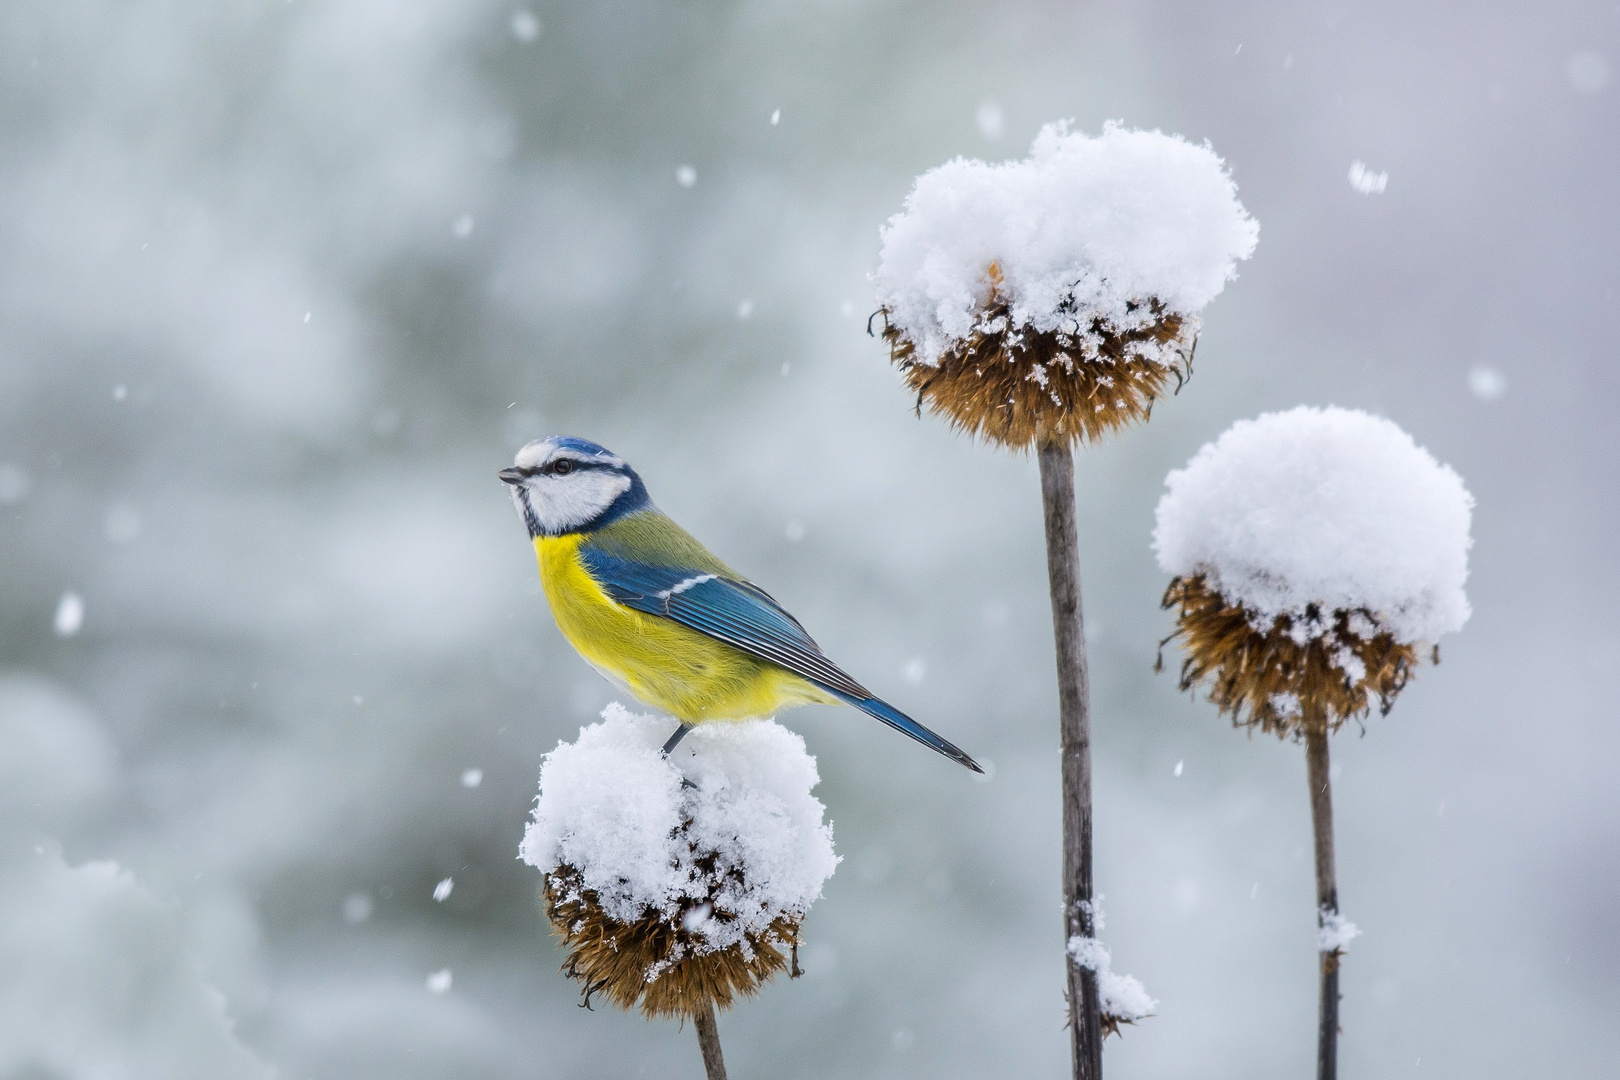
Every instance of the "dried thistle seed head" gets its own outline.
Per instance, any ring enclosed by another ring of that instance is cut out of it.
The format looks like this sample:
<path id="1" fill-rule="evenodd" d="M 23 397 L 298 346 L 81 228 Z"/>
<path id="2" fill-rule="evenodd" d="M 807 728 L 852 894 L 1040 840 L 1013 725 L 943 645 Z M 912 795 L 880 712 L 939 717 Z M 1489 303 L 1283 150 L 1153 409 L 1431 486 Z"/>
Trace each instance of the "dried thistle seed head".
<path id="1" fill-rule="evenodd" d="M 669 733 L 669 721 L 633 714 L 614 704 L 572 744 L 561 744 L 545 758 L 541 771 L 541 792 L 520 855 L 543 872 L 547 914 L 568 952 L 564 972 L 582 981 L 587 1002 L 599 992 L 623 1008 L 638 1007 L 648 1016 L 695 1016 L 710 1005 L 724 1009 L 740 994 L 752 994 L 778 971 L 793 969 L 800 924 L 838 862 L 822 804 L 810 794 L 818 775 L 801 737 L 768 720 L 699 726 L 668 759 L 659 751 Z"/>
<path id="2" fill-rule="evenodd" d="M 920 360 L 916 345 L 884 312 L 883 337 L 909 389 L 917 394 L 917 407 L 945 417 L 956 429 L 1012 449 L 1027 449 L 1047 441 L 1066 444 L 1094 441 L 1116 429 L 1148 419 L 1154 402 L 1174 383 L 1177 391 L 1190 375 L 1199 324 L 1197 317 L 1170 312 L 1155 298 L 1132 303 L 1129 308 L 1131 324 L 1118 327 L 1095 315 L 1082 327 L 1079 316 L 1060 330 L 1016 329 L 1008 302 L 995 295 L 971 331 L 932 362 Z M 998 267 L 990 265 L 989 278 L 999 282 Z"/>
<path id="3" fill-rule="evenodd" d="M 1301 735 L 1308 726 L 1335 730 L 1348 719 L 1366 716 L 1375 701 L 1385 714 L 1416 670 L 1420 657 L 1416 645 L 1396 639 L 1368 610 L 1325 610 L 1309 606 L 1303 615 L 1263 616 L 1223 596 L 1200 574 L 1173 579 L 1164 597 L 1163 607 L 1176 610 L 1176 630 L 1163 644 L 1179 639 L 1184 656 L 1179 678 L 1183 691 L 1205 683 L 1211 701 L 1238 726 L 1255 728 L 1286 738 Z M 1431 656 L 1438 662 L 1437 646 Z"/>
<path id="4" fill-rule="evenodd" d="M 1470 615 L 1466 593 L 1472 499 L 1459 478 L 1390 421 L 1358 411 L 1301 407 L 1237 423 L 1169 476 L 1157 510 L 1154 543 L 1160 567 L 1173 577 L 1163 603 L 1177 612 L 1177 632 L 1185 653 L 1181 686 L 1208 683 L 1212 701 L 1239 723 L 1286 736 L 1367 715 L 1374 700 L 1386 712 L 1437 637 L 1460 629 Z"/>
<path id="5" fill-rule="evenodd" d="M 1025 160 L 995 164 L 958 158 L 919 177 L 900 212 L 885 225 L 875 284 L 890 353 L 919 399 L 959 427 L 1011 447 L 1091 439 L 1146 416 L 1171 379 L 1185 380 L 1198 330 L 1198 314 L 1224 287 L 1256 245 L 1258 226 L 1242 207 L 1224 164 L 1210 149 L 1164 133 L 1131 130 L 1110 122 L 1093 138 L 1058 123 L 1043 128 Z"/>
<path id="6" fill-rule="evenodd" d="M 683 1018 L 699 1016 L 709 1005 L 719 1010 L 729 1008 L 739 996 L 752 996 L 775 975 L 784 971 L 798 978 L 799 918 L 783 913 L 762 930 L 746 929 L 723 945 L 706 932 L 713 924 L 733 921 L 717 904 L 721 890 L 716 882 L 708 900 L 687 899 L 676 912 L 649 909 L 638 920 L 622 921 L 607 913 L 595 892 L 585 887 L 579 870 L 563 864 L 545 876 L 544 898 L 548 919 L 567 952 L 562 971 L 580 982 L 585 1005 L 598 993 L 625 1010 L 638 1007 L 647 1018 Z"/>

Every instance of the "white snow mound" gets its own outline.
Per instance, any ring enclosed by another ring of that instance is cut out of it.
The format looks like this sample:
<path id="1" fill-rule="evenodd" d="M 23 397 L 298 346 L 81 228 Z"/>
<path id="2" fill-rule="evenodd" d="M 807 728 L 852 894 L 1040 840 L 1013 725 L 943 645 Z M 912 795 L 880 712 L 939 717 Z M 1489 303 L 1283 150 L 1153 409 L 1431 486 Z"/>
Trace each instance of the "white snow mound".
<path id="1" fill-rule="evenodd" d="M 889 320 L 916 346 L 916 359 L 931 364 L 977 326 L 991 293 L 990 264 L 1000 271 L 999 293 L 1011 307 L 1011 330 L 1062 331 L 1085 340 L 1094 317 L 1115 329 L 1133 328 L 1152 320 L 1141 302 L 1154 297 L 1169 311 L 1192 317 L 1219 294 L 1257 244 L 1258 225 L 1237 200 L 1235 185 L 1214 150 L 1159 131 L 1139 131 L 1109 121 L 1097 137 L 1069 131 L 1065 121 L 1043 127 L 1025 160 L 994 164 L 960 157 L 919 176 L 902 209 L 881 231 L 882 251 L 874 281 Z"/>
<path id="2" fill-rule="evenodd" d="M 1154 544 L 1161 569 L 1174 576 L 1202 575 L 1222 596 L 1269 621 L 1277 615 L 1303 616 L 1307 605 L 1318 604 L 1324 611 L 1366 609 L 1400 641 L 1429 642 L 1461 628 L 1471 614 L 1465 591 L 1473 500 L 1456 472 L 1442 464 L 1391 421 L 1352 409 L 1302 407 L 1238 422 L 1166 479 L 1167 490 L 1158 504 Z"/>
<path id="3" fill-rule="evenodd" d="M 576 868 L 609 917 L 627 923 L 655 913 L 675 922 L 684 907 L 710 900 L 732 920 L 682 918 L 686 928 L 705 935 L 711 952 L 765 931 L 778 916 L 803 917 L 838 864 L 823 805 L 810 793 L 820 778 L 801 737 L 769 720 L 701 725 L 690 733 L 668 760 L 659 751 L 672 729 L 670 719 L 632 714 L 617 702 L 604 709 L 602 722 L 583 728 L 576 743 L 561 743 L 542 760 L 539 797 L 519 852 L 522 860 L 548 873 L 565 864 Z M 714 869 L 706 873 L 697 862 L 715 855 Z"/>

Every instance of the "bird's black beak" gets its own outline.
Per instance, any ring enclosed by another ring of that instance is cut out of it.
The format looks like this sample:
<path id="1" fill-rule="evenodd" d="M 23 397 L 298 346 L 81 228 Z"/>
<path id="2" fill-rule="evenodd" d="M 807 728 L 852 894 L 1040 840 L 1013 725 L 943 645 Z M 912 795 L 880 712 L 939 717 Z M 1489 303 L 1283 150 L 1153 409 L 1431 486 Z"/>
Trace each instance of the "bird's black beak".
<path id="1" fill-rule="evenodd" d="M 524 482 L 526 475 L 524 471 L 515 467 L 512 467 L 501 470 L 498 474 L 499 478 L 507 484 L 515 486 L 520 485 Z"/>

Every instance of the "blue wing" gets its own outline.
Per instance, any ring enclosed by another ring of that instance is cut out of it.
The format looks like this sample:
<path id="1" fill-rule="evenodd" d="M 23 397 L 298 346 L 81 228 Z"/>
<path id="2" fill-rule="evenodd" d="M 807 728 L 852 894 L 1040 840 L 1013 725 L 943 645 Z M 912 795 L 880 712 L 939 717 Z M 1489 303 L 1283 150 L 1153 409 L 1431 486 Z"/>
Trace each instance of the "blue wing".
<path id="1" fill-rule="evenodd" d="M 828 659 L 800 624 L 763 590 L 744 580 L 690 568 L 649 564 L 585 544 L 578 552 L 587 570 L 614 602 L 680 624 L 783 668 L 832 693 L 840 699 L 979 773 L 983 771 L 968 755 L 927 728 L 875 697 Z"/>

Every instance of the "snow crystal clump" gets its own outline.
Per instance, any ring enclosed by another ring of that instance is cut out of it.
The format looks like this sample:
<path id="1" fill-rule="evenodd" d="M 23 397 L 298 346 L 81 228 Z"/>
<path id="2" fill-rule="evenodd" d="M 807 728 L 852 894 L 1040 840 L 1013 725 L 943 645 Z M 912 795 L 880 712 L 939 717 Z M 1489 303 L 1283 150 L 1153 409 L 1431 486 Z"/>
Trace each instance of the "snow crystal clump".
<path id="1" fill-rule="evenodd" d="M 702 725 L 691 732 L 669 760 L 659 752 L 671 729 L 669 719 L 634 715 L 616 702 L 603 710 L 603 721 L 583 729 L 577 742 L 560 745 L 543 759 L 538 800 L 519 853 L 522 859 L 548 875 L 562 867 L 572 868 L 608 917 L 628 924 L 652 915 L 705 937 L 708 949 L 719 950 L 766 932 L 779 917 L 802 918 L 837 865 L 830 827 L 823 822 L 823 805 L 810 794 L 820 777 L 801 737 L 769 720 Z M 701 904 L 711 904 L 716 917 L 686 918 Z"/>
<path id="2" fill-rule="evenodd" d="M 1162 132 L 1132 130 L 1110 121 L 1097 137 L 1071 132 L 1062 121 L 1042 128 L 1027 159 L 994 165 L 959 157 L 919 177 L 902 210 L 883 228 L 881 260 L 875 278 L 879 300 L 891 324 L 916 346 L 916 360 L 932 365 L 958 341 L 979 330 L 1065 334 L 1083 349 L 1096 337 L 1093 321 L 1116 333 L 1150 324 L 1167 312 L 1190 318 L 1217 296 L 1257 245 L 1258 225 L 1237 201 L 1235 185 L 1214 150 Z M 992 291 L 1009 306 L 1007 327 L 983 327 Z"/>
<path id="3" fill-rule="evenodd" d="M 1118 1023 L 1129 1023 L 1152 1015 L 1159 1003 L 1148 995 L 1141 982 L 1132 976 L 1115 973 L 1111 970 L 1111 956 L 1109 950 L 1095 937 L 1076 936 L 1070 937 L 1066 948 L 1074 964 L 1096 973 L 1100 1012 Z"/>
<path id="4" fill-rule="evenodd" d="M 1465 593 L 1473 500 L 1460 478 L 1391 421 L 1352 409 L 1301 407 L 1236 423 L 1215 442 L 1204 446 L 1186 467 L 1170 473 L 1158 508 L 1154 544 L 1161 569 L 1179 578 L 1202 575 L 1227 601 L 1241 605 L 1265 621 L 1287 614 L 1304 626 L 1308 608 L 1371 612 L 1381 629 L 1406 642 L 1429 642 L 1461 628 L 1471 613 Z M 1376 631 L 1370 624 L 1360 627 L 1362 637 Z"/>
<path id="5" fill-rule="evenodd" d="M 1324 953 L 1338 953 L 1346 951 L 1350 942 L 1361 934 L 1359 928 L 1347 919 L 1339 912 L 1323 908 L 1319 912 L 1318 951 Z"/>

